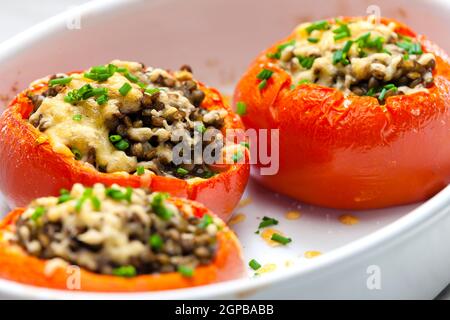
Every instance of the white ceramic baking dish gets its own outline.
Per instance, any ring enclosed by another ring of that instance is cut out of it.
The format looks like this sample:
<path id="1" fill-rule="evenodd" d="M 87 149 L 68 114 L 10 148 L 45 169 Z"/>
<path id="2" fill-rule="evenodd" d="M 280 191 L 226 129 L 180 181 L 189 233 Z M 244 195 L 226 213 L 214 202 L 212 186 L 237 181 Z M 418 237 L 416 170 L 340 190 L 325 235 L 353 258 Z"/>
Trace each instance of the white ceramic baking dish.
<path id="1" fill-rule="evenodd" d="M 362 0 L 316 1 L 284 0 L 273 1 L 253 0 L 157 0 L 135 1 L 115 0 L 93 2 L 48 20 L 0 45 L 0 95 L 2 104 L 33 80 L 59 71 L 76 70 L 107 62 L 115 58 L 142 61 L 149 65 L 175 68 L 185 63 L 192 65 L 197 78 L 230 94 L 238 78 L 256 54 L 274 41 L 286 35 L 299 22 L 339 15 L 366 15 L 368 6 L 371 13 L 375 13 L 380 9 L 382 15 L 402 20 L 450 51 L 448 18 L 450 13 L 450 2 L 443 0 L 426 1 L 394 0 L 375 2 Z M 246 220 L 233 226 L 242 241 L 246 261 L 255 258 L 262 263 L 277 265 L 274 271 L 255 277 L 249 272 L 249 277 L 226 283 L 182 290 L 133 294 L 89 294 L 71 291 L 64 292 L 31 287 L 0 280 L 0 298 L 139 298 L 148 299 L 249 298 L 434 298 L 450 281 L 450 252 L 447 248 L 450 238 L 450 191 L 449 187 L 425 203 L 385 209 L 351 213 L 309 206 L 272 193 L 251 182 L 244 197 L 252 199 L 252 203 L 236 210 L 245 215 Z M 277 228 L 295 240 L 287 247 L 269 247 L 255 231 L 260 219 L 264 214 L 281 220 Z M 351 226 L 343 224 L 338 219 L 343 213 L 358 217 L 359 223 Z M 287 220 L 283 215 L 290 210 L 302 212 L 299 220 Z M 304 252 L 313 250 L 324 253 L 313 259 L 305 259 Z M 1 214 L 7 211 L 6 205 L 1 203 Z"/>

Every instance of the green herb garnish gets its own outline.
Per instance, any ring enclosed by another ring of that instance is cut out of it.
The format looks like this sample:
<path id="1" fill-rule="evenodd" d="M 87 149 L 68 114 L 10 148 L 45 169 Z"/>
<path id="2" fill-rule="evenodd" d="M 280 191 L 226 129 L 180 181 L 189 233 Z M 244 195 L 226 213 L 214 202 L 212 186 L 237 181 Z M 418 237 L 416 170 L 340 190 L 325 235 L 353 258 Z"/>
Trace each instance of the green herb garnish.
<path id="1" fill-rule="evenodd" d="M 71 118 L 75 121 L 81 121 L 82 117 L 82 115 L 81 114 L 77 114 L 75 115 Z"/>
<path id="2" fill-rule="evenodd" d="M 278 225 L 278 220 L 265 216 L 264 216 L 258 227 L 258 229 L 261 229 L 269 226 Z"/>
<path id="3" fill-rule="evenodd" d="M 45 208 L 41 206 L 40 206 L 38 207 L 37 207 L 31 216 L 31 220 L 36 221 L 43 216 L 45 212 Z"/>
<path id="4" fill-rule="evenodd" d="M 123 96 L 125 96 L 131 91 L 132 87 L 128 82 L 125 82 L 118 91 L 119 91 L 119 93 Z"/>
<path id="5" fill-rule="evenodd" d="M 72 147 L 71 150 L 72 154 L 73 153 L 76 160 L 80 160 L 82 159 L 82 155 L 81 151 L 77 148 L 76 147 Z"/>
<path id="6" fill-rule="evenodd" d="M 307 27 L 306 28 L 307 33 L 310 34 L 315 30 L 327 30 L 330 28 L 329 24 L 326 20 L 322 20 L 322 21 L 313 22 Z"/>
<path id="7" fill-rule="evenodd" d="M 118 68 L 114 65 L 110 64 L 106 66 L 103 65 L 92 67 L 89 72 L 84 73 L 84 77 L 95 81 L 102 82 L 107 80 L 112 76 L 114 75 Z"/>
<path id="8" fill-rule="evenodd" d="M 281 52 L 286 48 L 289 46 L 291 46 L 295 45 L 296 40 L 292 40 L 285 43 L 281 44 L 277 46 L 277 51 L 274 53 L 269 53 L 266 55 L 268 58 L 275 59 L 280 59 L 281 57 Z"/>
<path id="9" fill-rule="evenodd" d="M 203 123 L 198 125 L 195 128 L 196 131 L 200 133 L 204 133 L 206 130 L 206 128 Z"/>
<path id="10" fill-rule="evenodd" d="M 170 209 L 165 206 L 164 202 L 169 196 L 169 194 L 159 192 L 154 195 L 151 203 L 153 211 L 162 219 L 164 220 L 168 220 L 175 214 Z"/>
<path id="11" fill-rule="evenodd" d="M 247 106 L 246 106 L 245 102 L 242 101 L 238 101 L 236 104 L 236 113 L 241 116 L 246 114 L 246 110 Z"/>
<path id="12" fill-rule="evenodd" d="M 263 69 L 258 73 L 257 78 L 261 80 L 267 80 L 272 76 L 273 72 L 272 70 L 266 69 L 265 68 Z"/>
<path id="13" fill-rule="evenodd" d="M 285 237 L 277 233 L 273 233 L 275 234 L 272 234 L 271 240 L 275 241 L 281 244 L 285 245 L 293 241 L 291 240 L 293 239 Z"/>
<path id="14" fill-rule="evenodd" d="M 297 56 L 297 58 L 301 66 L 306 69 L 311 69 L 312 66 L 316 58 L 314 57 L 309 57 Z"/>
<path id="15" fill-rule="evenodd" d="M 64 78 L 57 78 L 49 80 L 48 85 L 49 83 L 49 86 L 61 85 L 65 85 L 71 82 L 74 79 L 71 77 L 66 77 Z"/>
<path id="16" fill-rule="evenodd" d="M 110 135 L 110 137 L 109 138 L 112 143 L 115 143 L 121 140 L 122 140 L 122 136 L 118 135 Z"/>
<path id="17" fill-rule="evenodd" d="M 232 155 L 232 160 L 235 164 L 236 163 L 242 159 L 243 157 L 244 156 L 242 151 L 240 150 L 239 150 Z"/>
<path id="18" fill-rule="evenodd" d="M 190 267 L 186 266 L 179 265 L 181 266 L 178 267 L 178 271 L 183 277 L 187 277 L 189 278 L 193 277 L 194 273 L 194 269 Z"/>
<path id="19" fill-rule="evenodd" d="M 148 241 L 150 246 L 154 249 L 158 250 L 162 248 L 164 243 L 163 240 L 159 234 L 154 234 L 150 236 L 149 241 Z"/>
<path id="20" fill-rule="evenodd" d="M 112 274 L 116 276 L 125 277 L 132 277 L 136 276 L 137 272 L 134 266 L 128 265 L 130 266 L 123 266 L 116 268 L 112 270 Z"/>
<path id="21" fill-rule="evenodd" d="M 419 55 L 423 53 L 420 43 L 415 43 L 408 41 L 401 41 L 396 43 L 397 46 L 405 50 L 410 55 Z"/>
<path id="22" fill-rule="evenodd" d="M 137 175 L 139 175 L 139 176 L 144 174 L 145 172 L 145 168 L 142 166 L 137 166 L 136 171 Z"/>
<path id="23" fill-rule="evenodd" d="M 306 39 L 308 40 L 307 41 L 311 43 L 318 43 L 320 40 L 321 39 L 310 37 Z"/>
<path id="24" fill-rule="evenodd" d="M 340 26 L 337 29 L 333 30 L 333 33 L 335 33 L 334 40 L 337 41 L 351 36 L 351 32 L 347 24 L 340 22 L 339 21 Z"/>
<path id="25" fill-rule="evenodd" d="M 158 88 L 147 88 L 149 89 L 145 89 L 145 93 L 150 94 L 148 95 L 152 95 L 156 93 L 162 91 Z"/>
<path id="26" fill-rule="evenodd" d="M 257 270 L 261 268 L 261 264 L 260 264 L 254 259 L 253 259 L 249 261 L 249 265 L 252 269 L 256 271 Z"/>
<path id="27" fill-rule="evenodd" d="M 177 167 L 176 173 L 182 176 L 184 176 L 188 174 L 189 172 L 189 171 L 181 167 L 179 167 L 178 169 Z"/>
<path id="28" fill-rule="evenodd" d="M 209 226 L 209 225 L 213 223 L 213 219 L 210 215 L 206 214 L 204 214 L 198 226 L 203 229 L 204 229 Z"/>
<path id="29" fill-rule="evenodd" d="M 124 151 L 129 148 L 129 144 L 128 141 L 122 139 L 118 142 L 113 145 L 119 150 Z"/>

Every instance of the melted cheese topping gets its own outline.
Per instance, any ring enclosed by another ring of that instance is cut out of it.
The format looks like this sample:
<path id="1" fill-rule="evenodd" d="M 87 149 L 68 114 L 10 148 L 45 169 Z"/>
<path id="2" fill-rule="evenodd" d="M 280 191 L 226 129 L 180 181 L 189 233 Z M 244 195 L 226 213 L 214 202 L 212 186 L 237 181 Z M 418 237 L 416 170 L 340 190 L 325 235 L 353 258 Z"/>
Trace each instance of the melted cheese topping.
<path id="1" fill-rule="evenodd" d="M 109 131 L 105 121 L 111 118 L 113 114 L 119 112 L 119 106 L 124 104 L 139 106 L 142 93 L 138 85 L 131 83 L 120 73 L 116 73 L 100 85 L 108 89 L 109 98 L 106 105 L 99 108 L 97 102 L 92 98 L 81 101 L 76 105 L 65 102 L 64 98 L 68 92 L 77 89 L 88 83 L 96 87 L 96 83 L 83 77 L 83 74 L 72 74 L 73 80 L 67 85 L 65 89 L 54 97 L 48 97 L 44 99 L 38 110 L 30 116 L 30 122 L 41 117 L 41 122 L 45 122 L 48 126 L 45 132 L 51 139 L 55 151 L 66 155 L 72 155 L 70 148 L 75 147 L 83 154 L 88 154 L 90 149 L 96 149 L 96 160 L 99 165 L 104 167 L 107 172 L 125 171 L 130 172 L 135 170 L 137 165 L 136 157 L 127 156 L 125 152 L 116 149 L 109 141 Z M 117 90 L 126 82 L 130 83 L 132 89 L 124 98 Z M 81 120 L 74 120 L 74 115 L 81 115 Z"/>
<path id="2" fill-rule="evenodd" d="M 341 39 L 335 38 L 342 23 L 329 24 L 327 28 L 312 31 L 307 29 L 312 23 L 305 23 L 298 26 L 295 31 L 295 42 L 285 44 L 283 49 L 279 53 L 280 66 L 291 74 L 293 83 L 314 83 L 325 86 L 338 88 L 346 93 L 351 93 L 352 86 L 368 80 L 373 75 L 384 84 L 397 80 L 401 77 L 402 59 L 408 59 L 418 62 L 418 67 L 426 66 L 435 58 L 433 54 L 428 53 L 406 56 L 407 52 L 396 44 L 403 39 L 395 31 L 397 25 L 393 22 L 386 25 L 377 22 L 372 16 L 365 20 L 354 20 L 344 24 L 349 28 L 350 35 Z M 374 46 L 361 49 L 357 42 L 363 36 L 370 32 L 370 39 L 383 38 L 382 50 Z M 353 43 L 344 58 L 348 59 L 346 63 L 333 63 L 333 56 L 336 52 L 343 49 L 350 39 Z M 428 91 L 422 82 L 412 88 L 407 85 L 399 85 L 396 91 L 405 94 L 410 94 L 421 91 Z M 423 82 L 428 83 L 432 80 L 431 72 L 424 71 L 422 75 L 417 75 L 423 77 Z M 298 57 L 305 57 L 315 59 L 303 65 Z"/>

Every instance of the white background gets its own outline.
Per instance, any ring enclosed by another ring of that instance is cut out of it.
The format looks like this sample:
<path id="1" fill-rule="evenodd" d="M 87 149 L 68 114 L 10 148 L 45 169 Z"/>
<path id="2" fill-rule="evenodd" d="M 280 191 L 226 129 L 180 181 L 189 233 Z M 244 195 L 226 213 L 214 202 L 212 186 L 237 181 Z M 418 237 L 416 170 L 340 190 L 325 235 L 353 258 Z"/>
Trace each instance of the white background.
<path id="1" fill-rule="evenodd" d="M 71 8 L 73 6 L 79 5 L 93 0 L 90 0 L 39 0 L 16 0 L 12 1 L 1 1 L 0 20 L 0 42 L 1 42 L 29 28 L 43 20 L 48 18 L 55 14 Z M 448 287 L 443 294 L 439 298 L 450 299 L 450 287 Z"/>

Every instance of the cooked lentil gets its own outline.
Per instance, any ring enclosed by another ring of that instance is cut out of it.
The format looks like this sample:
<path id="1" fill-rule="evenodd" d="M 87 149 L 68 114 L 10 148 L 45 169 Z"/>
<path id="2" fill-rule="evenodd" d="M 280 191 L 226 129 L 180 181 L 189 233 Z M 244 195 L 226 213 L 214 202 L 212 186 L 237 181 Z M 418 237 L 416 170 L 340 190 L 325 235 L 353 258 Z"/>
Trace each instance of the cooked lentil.
<path id="1" fill-rule="evenodd" d="M 194 269 L 198 266 L 210 263 L 215 256 L 217 231 L 222 225 L 221 221 L 209 216 L 201 218 L 194 216 L 190 207 L 185 206 L 180 210 L 168 201 L 166 193 L 150 193 L 142 189 L 123 188 L 116 185 L 108 188 L 99 183 L 90 188 L 86 188 L 79 184 L 75 184 L 71 191 L 62 191 L 61 197 L 45 197 L 34 200 L 17 221 L 15 234 L 10 238 L 31 255 L 44 259 L 59 258 L 97 273 L 126 276 L 177 271 L 181 268 Z"/>
<path id="2" fill-rule="evenodd" d="M 414 93 L 420 91 L 425 91 L 434 82 L 432 73 L 437 60 L 433 54 L 424 52 L 419 42 L 415 39 L 405 37 L 395 32 L 397 25 L 392 22 L 387 25 L 378 23 L 373 16 L 366 19 L 355 19 L 344 22 L 338 19 L 333 22 L 322 21 L 302 24 L 296 29 L 296 38 L 278 47 L 275 52 L 268 53 L 268 57 L 277 60 L 279 65 L 291 74 L 294 84 L 313 83 L 342 90 L 346 94 L 375 96 L 381 103 L 389 96 Z"/>
<path id="3" fill-rule="evenodd" d="M 218 155 L 223 146 L 223 136 L 221 132 L 227 112 L 225 109 L 207 110 L 201 107 L 205 95 L 192 75 L 192 69 L 185 65 L 178 71 L 171 73 L 165 70 L 151 67 L 147 68 L 140 63 L 115 60 L 108 65 L 93 67 L 88 72 L 71 74 L 70 78 L 65 74 L 57 74 L 48 79 L 54 84 L 42 92 L 29 92 L 29 96 L 34 106 L 34 110 L 29 119 L 31 124 L 52 138 L 55 150 L 70 155 L 70 150 L 78 150 L 76 157 L 102 172 L 121 172 L 135 173 L 138 167 L 160 175 L 174 176 L 184 179 L 196 177 L 208 178 L 213 170 L 201 159 L 194 158 L 194 150 L 203 150 L 208 146 Z M 205 142 L 195 132 L 205 133 L 209 131 L 214 132 L 213 140 Z M 174 161 L 174 155 L 193 159 L 192 163 L 186 164 Z M 174 148 L 181 140 L 185 147 L 176 155 Z M 200 132 L 195 128 L 203 128 Z"/>

